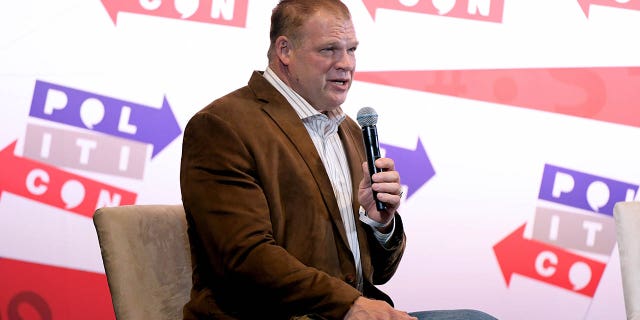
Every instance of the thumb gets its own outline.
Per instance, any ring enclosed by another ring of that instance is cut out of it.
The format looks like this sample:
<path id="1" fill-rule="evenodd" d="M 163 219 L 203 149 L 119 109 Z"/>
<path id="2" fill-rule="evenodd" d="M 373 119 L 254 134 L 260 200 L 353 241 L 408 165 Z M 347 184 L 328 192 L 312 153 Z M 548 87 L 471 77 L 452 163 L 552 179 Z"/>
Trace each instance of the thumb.
<path id="1" fill-rule="evenodd" d="M 368 163 L 366 161 L 362 163 L 363 176 L 366 183 L 370 184 L 370 180 L 371 178 L 368 167 Z"/>

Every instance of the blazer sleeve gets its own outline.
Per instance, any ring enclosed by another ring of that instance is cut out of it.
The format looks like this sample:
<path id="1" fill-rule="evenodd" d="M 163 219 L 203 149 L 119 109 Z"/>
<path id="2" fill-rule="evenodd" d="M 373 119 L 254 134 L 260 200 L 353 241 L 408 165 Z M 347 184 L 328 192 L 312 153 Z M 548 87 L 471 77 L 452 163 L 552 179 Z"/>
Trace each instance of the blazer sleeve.
<path id="1" fill-rule="evenodd" d="M 396 212 L 395 219 L 395 229 L 393 234 L 389 240 L 386 247 L 382 245 L 373 233 L 371 227 L 366 226 L 372 264 L 374 270 L 373 275 L 373 284 L 378 285 L 388 282 L 394 274 L 398 267 L 404 252 L 406 245 L 406 236 L 404 232 L 403 222 L 399 214 Z"/>
<path id="2" fill-rule="evenodd" d="M 365 280 L 374 285 L 384 284 L 389 281 L 394 274 L 398 267 L 404 252 L 406 245 L 406 238 L 402 221 L 398 212 L 395 216 L 395 230 L 386 247 L 383 247 L 373 233 L 372 228 L 363 222 L 359 221 L 358 211 L 359 207 L 357 196 L 359 183 L 362 178 L 362 172 L 361 165 L 366 159 L 364 152 L 365 147 L 363 141 L 361 127 L 348 117 L 343 123 L 346 134 L 344 136 L 346 145 L 345 150 L 350 157 L 350 162 L 352 162 L 352 177 L 354 180 L 354 209 L 355 218 L 359 223 L 359 232 L 366 234 L 359 239 L 361 243 L 367 242 L 366 250 L 361 250 Z M 386 295 L 379 297 L 376 291 L 376 295 L 369 295 L 373 298 L 385 300 L 393 304 Z M 369 294 L 365 285 L 365 295 Z"/>
<path id="3" fill-rule="evenodd" d="M 329 318 L 342 318 L 354 301 L 361 293 L 343 281 L 317 269 L 304 265 L 275 242 L 270 217 L 269 204 L 260 185 L 253 157 L 235 127 L 214 113 L 200 112 L 190 120 L 184 132 L 184 138 L 180 180 L 184 206 L 190 223 L 189 227 L 195 240 L 192 244 L 196 256 L 203 259 L 210 270 L 200 271 L 204 273 L 210 272 L 215 282 L 222 281 L 229 287 L 243 288 L 240 293 L 249 299 L 255 298 L 269 305 L 299 314 L 316 313 Z"/>

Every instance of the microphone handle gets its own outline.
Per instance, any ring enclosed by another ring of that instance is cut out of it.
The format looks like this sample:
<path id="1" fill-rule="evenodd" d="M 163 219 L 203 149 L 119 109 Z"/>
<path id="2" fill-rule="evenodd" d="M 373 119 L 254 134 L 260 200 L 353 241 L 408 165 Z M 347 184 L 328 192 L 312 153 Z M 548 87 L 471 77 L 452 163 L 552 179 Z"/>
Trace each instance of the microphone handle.
<path id="1" fill-rule="evenodd" d="M 377 134 L 377 129 L 375 125 L 370 126 L 364 126 L 362 129 L 365 147 L 365 151 L 367 158 L 368 168 L 371 176 L 376 173 L 382 172 L 382 169 L 376 167 L 374 163 L 380 157 L 380 151 Z M 372 190 L 374 200 L 378 211 L 382 211 L 386 210 L 386 204 L 378 199 L 377 198 L 377 192 Z"/>

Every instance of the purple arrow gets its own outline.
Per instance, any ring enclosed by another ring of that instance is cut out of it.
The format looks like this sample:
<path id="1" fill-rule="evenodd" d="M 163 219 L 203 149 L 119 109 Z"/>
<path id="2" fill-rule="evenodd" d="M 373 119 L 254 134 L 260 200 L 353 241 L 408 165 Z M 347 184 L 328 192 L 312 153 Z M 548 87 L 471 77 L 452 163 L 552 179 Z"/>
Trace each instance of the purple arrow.
<path id="1" fill-rule="evenodd" d="M 109 97 L 102 95 L 36 80 L 30 112 L 30 116 L 104 133 L 153 145 L 152 159 L 171 142 L 180 135 L 182 131 L 165 96 L 161 109 Z"/>
<path id="2" fill-rule="evenodd" d="M 435 171 L 419 138 L 415 150 L 406 149 L 385 144 L 380 143 L 380 147 L 386 150 L 386 157 L 394 159 L 396 169 L 401 175 L 401 179 L 402 183 L 408 186 L 407 199 L 435 175 Z"/>
<path id="3" fill-rule="evenodd" d="M 627 183 L 574 170 L 560 167 L 548 164 L 545 164 L 539 195 L 539 199 L 545 200 L 591 211 L 611 216 L 613 216 L 613 211 L 614 205 L 618 202 L 627 200 L 629 193 L 636 194 L 640 188 L 640 186 Z M 590 188 L 593 188 L 590 196 Z M 596 193 L 601 196 L 595 196 Z"/>

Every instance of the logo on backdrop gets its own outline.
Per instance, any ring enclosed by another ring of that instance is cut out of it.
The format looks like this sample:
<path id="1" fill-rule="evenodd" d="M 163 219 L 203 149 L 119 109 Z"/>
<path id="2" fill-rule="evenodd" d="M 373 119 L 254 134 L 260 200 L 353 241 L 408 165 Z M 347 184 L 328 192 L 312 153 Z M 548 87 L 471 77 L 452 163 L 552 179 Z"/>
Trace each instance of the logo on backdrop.
<path id="1" fill-rule="evenodd" d="M 421 14 L 436 15 L 448 17 L 499 23 L 503 21 L 504 0 L 363 0 L 363 3 L 374 20 L 379 9 L 416 13 Z M 640 2 L 632 0 L 577 0 L 578 5 L 588 19 L 592 6 L 599 6 L 616 8 L 630 10 L 640 11 Z"/>
<path id="2" fill-rule="evenodd" d="M 113 319 L 113 310 L 106 278 L 103 274 L 44 265 L 4 258 L 0 258 L 0 281 L 3 293 L 12 293 L 11 296 L 0 299 L 0 312 L 4 310 L 8 320 L 27 319 L 41 319 L 45 320 L 58 319 Z"/>
<path id="3" fill-rule="evenodd" d="M 494 251 L 508 287 L 514 273 L 590 297 L 594 296 L 609 257 L 615 245 L 616 240 L 613 216 L 613 207 L 615 203 L 621 201 L 640 200 L 639 186 L 578 171 L 547 164 L 544 168 L 538 199 L 538 203 L 533 220 L 531 240 L 524 237 L 526 223 L 521 226 L 494 246 Z"/>
<path id="4" fill-rule="evenodd" d="M 361 81 L 481 101 L 501 104 L 586 118 L 632 126 L 640 127 L 640 114 L 636 110 L 634 102 L 640 100 L 640 67 L 594 67 L 590 68 L 545 68 L 473 70 L 402 71 L 359 72 L 355 73 L 355 79 Z"/>
<path id="5" fill-rule="evenodd" d="M 633 0 L 577 0 L 586 17 L 589 17 L 590 10 L 591 6 L 595 5 L 602 6 L 618 8 L 630 10 L 640 10 L 640 2 Z"/>
<path id="6" fill-rule="evenodd" d="M 152 159 L 182 132 L 165 97 L 159 109 L 120 99 L 37 80 L 35 85 L 30 112 L 31 118 L 43 120 L 38 123 L 28 123 L 24 139 L 23 157 L 14 155 L 15 141 L 0 152 L 1 169 L 0 187 L 3 192 L 9 192 L 39 202 L 91 218 L 94 211 L 101 206 L 115 206 L 135 203 L 137 194 L 66 170 L 70 169 L 142 180 L 148 156 L 148 145 L 152 147 Z"/>
<path id="7" fill-rule="evenodd" d="M 154 158 L 182 133 L 181 129 L 166 98 L 158 97 L 159 106 L 148 106 L 100 94 L 37 80 L 35 85 L 29 114 L 32 120 L 27 123 L 23 143 L 23 156 L 14 155 L 17 140 L 0 150 L 0 195 L 7 192 L 79 215 L 90 218 L 98 207 L 135 204 L 137 193 L 84 176 L 81 172 L 138 180 L 142 180 L 148 159 Z M 5 302 L 0 298 L 10 320 L 23 317 L 25 308 L 43 319 L 50 319 L 62 315 L 69 319 L 81 319 L 91 314 L 109 318 L 112 312 L 105 275 L 0 258 L 0 283 L 13 295 Z M 74 283 L 74 290 L 68 290 L 68 283 Z"/>
<path id="8" fill-rule="evenodd" d="M 435 15 L 473 20 L 501 23 L 503 14 L 504 0 L 464 0 L 460 1 L 452 0 L 397 0 L 393 1 L 383 0 L 362 0 L 365 6 L 375 21 L 378 9 L 384 9 L 424 14 Z"/>
<path id="9" fill-rule="evenodd" d="M 122 12 L 166 18 L 197 22 L 240 27 L 245 27 L 248 7 L 248 0 L 208 0 L 204 1 L 196 0 L 101 0 L 112 21 L 116 26 L 118 14 Z"/>

